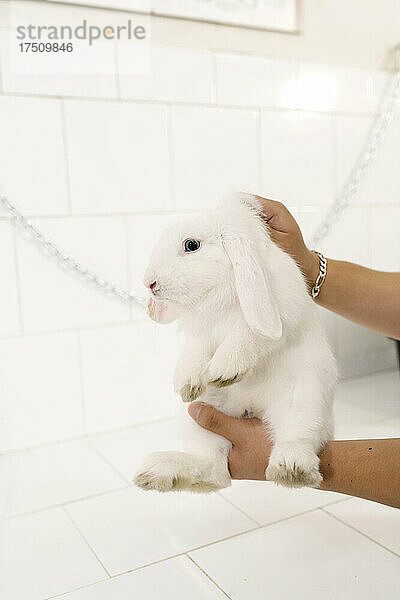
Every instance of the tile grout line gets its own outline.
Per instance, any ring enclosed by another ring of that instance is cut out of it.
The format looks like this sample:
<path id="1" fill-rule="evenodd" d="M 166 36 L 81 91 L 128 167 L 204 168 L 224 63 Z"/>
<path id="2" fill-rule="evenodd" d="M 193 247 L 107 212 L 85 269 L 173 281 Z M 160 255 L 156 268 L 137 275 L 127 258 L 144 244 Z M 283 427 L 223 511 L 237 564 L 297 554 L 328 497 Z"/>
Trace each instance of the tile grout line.
<path id="1" fill-rule="evenodd" d="M 307 514 L 315 513 L 321 511 L 347 526 L 383 548 L 398 557 L 398 555 L 392 551 L 356 529 L 343 522 L 326 511 L 321 507 L 310 509 L 294 515 L 260 526 L 255 527 L 211 542 L 200 546 L 188 549 L 185 551 L 166 557 L 138 567 L 117 573 L 113 575 L 109 575 L 108 579 L 101 581 L 106 581 L 144 569 L 180 556 L 187 556 L 197 566 L 202 570 L 192 558 L 189 553 L 199 550 L 227 541 L 236 537 L 243 536 L 253 532 L 261 530 L 280 523 L 300 517 Z M 62 506 L 83 538 L 97 558 L 97 556 L 69 514 L 64 506 Z M 47 600 L 62 596 L 77 590 L 68 590 L 68 591 L 46 599 Z M 347 498 L 330 503 L 333 504 L 341 503 L 352 499 Z M 88 585 L 76 589 L 81 589 L 92 586 L 100 582 L 94 582 Z M 123 489 L 130 489 L 125 487 L 120 490 L 111 490 L 109 493 L 120 491 Z M 209 576 L 205 573 L 209 579 L 219 587 Z M 108 572 L 102 564 L 105 571 Z M 100 496 L 105 494 L 98 494 Z"/>
<path id="2" fill-rule="evenodd" d="M 194 47 L 193 50 L 203 54 L 208 52 L 216 55 L 227 56 L 231 56 L 248 59 L 259 59 L 266 62 L 273 61 L 280 63 L 293 63 L 309 65 L 317 64 L 325 67 L 329 69 L 345 69 L 352 72 L 361 72 L 367 74 L 392 74 L 393 70 L 389 68 L 384 68 L 376 66 L 355 64 L 331 63 L 314 63 L 314 61 L 304 60 L 299 61 L 289 57 L 277 58 L 276 53 L 272 52 L 266 53 L 259 50 L 255 51 L 231 48 L 221 48 L 217 46 L 213 46 L 208 48 Z M 87 4 L 82 0 L 75 8 L 79 9 L 83 7 L 96 17 L 104 17 L 107 13 L 112 12 L 116 14 L 128 16 L 134 14 L 152 17 L 169 19 L 182 20 L 178 17 L 172 17 L 147 10 L 137 11 L 125 8 L 117 8 L 110 6 L 100 6 L 91 4 Z M 204 20 L 199 22 L 208 25 L 212 25 L 214 29 L 225 25 L 215 21 Z M 14 30 L 10 22 L 6 24 L 0 24 L 0 31 L 10 32 Z M 162 49 L 169 48 L 168 44 L 159 42 L 155 42 L 152 46 Z M 61 4 L 64 5 L 65 0 L 38 0 L 42 2 L 49 1 L 53 2 L 57 5 Z M 265 32 L 264 28 L 250 26 L 250 31 Z M 191 49 L 191 46 L 177 46 L 173 45 L 172 47 L 178 49 Z M 299 36 L 300 31 L 296 29 L 294 32 L 288 32 L 295 37 Z M 279 29 L 275 32 L 280 33 L 289 34 L 286 30 Z M 231 25 L 227 27 L 239 28 L 243 26 Z M 188 21 L 198 22 L 195 18 Z"/>
<path id="3" fill-rule="evenodd" d="M 337 154 L 339 146 L 338 141 L 338 120 L 336 115 L 332 115 L 331 130 L 332 128 L 332 150 L 333 154 L 332 158 L 333 164 L 332 163 L 333 173 L 333 200 L 334 202 L 340 192 L 339 187 L 339 163 Z M 340 352 L 339 344 L 338 327 L 335 327 L 334 330 L 333 341 L 333 345 L 335 353 L 338 356 Z"/>
<path id="4" fill-rule="evenodd" d="M 168 104 L 166 108 L 167 135 L 168 155 L 169 188 L 169 203 L 173 212 L 177 212 L 176 209 L 176 196 L 175 173 L 174 166 L 175 162 L 174 157 L 173 134 L 172 119 L 172 105 Z"/>
<path id="5" fill-rule="evenodd" d="M 17 305 L 19 324 L 19 334 L 16 335 L 15 338 L 22 338 L 26 335 L 24 329 L 24 323 L 22 305 L 21 280 L 20 267 L 18 253 L 18 247 L 16 227 L 12 225 L 12 229 L 11 233 L 14 259 L 15 273 L 15 281 L 17 297 Z"/>
<path id="6" fill-rule="evenodd" d="M 310 513 L 317 512 L 320 508 L 313 508 L 295 515 L 292 515 L 262 526 L 258 526 L 221 538 L 200 546 L 194 547 L 173 555 L 151 562 L 146 565 L 142 565 L 116 574 L 110 577 L 113 578 L 128 574 L 139 570 L 145 568 L 164 562 L 170 559 L 189 554 L 229 540 L 255 532 L 269 527 Z"/>
<path id="7" fill-rule="evenodd" d="M 84 435 L 87 435 L 87 418 L 85 398 L 84 372 L 81 332 L 80 330 L 76 330 L 77 347 L 79 374 L 79 385 L 81 400 L 81 410 L 82 428 Z"/>
<path id="8" fill-rule="evenodd" d="M 208 578 L 210 582 L 216 586 L 229 600 L 232 600 L 231 595 L 230 597 L 221 586 L 203 569 L 188 553 L 185 553 L 185 555 L 202 573 Z"/>
<path id="9" fill-rule="evenodd" d="M 65 507 L 62 507 L 62 509 L 73 526 L 92 553 L 95 557 L 109 578 L 111 577 L 110 573 L 109 572 L 102 561 L 99 557 L 86 538 L 83 533 Z"/>
<path id="10" fill-rule="evenodd" d="M 91 439 L 114 434 L 132 429 L 133 430 L 152 425 L 162 423 L 166 423 L 175 419 L 177 414 L 157 419 L 122 426 L 101 431 L 91 432 L 75 436 L 42 443 L 30 446 L 18 448 L 12 448 L 5 450 L 0 450 L 0 457 L 9 455 L 22 453 L 33 450 L 38 450 L 55 446 L 82 441 L 90 441 Z M 358 380 L 372 375 L 379 376 L 387 374 L 398 374 L 397 368 L 390 367 L 374 372 L 356 376 L 342 380 L 342 383 L 350 384 L 359 382 Z M 378 424 L 384 423 L 390 419 L 384 418 L 376 422 Z M 29 337 L 32 335 L 50 335 L 47 333 L 43 334 L 25 334 L 25 337 Z M 3 340 L 8 339 L 14 339 L 22 336 L 11 336 L 8 338 L 4 337 Z M 54 333 L 69 333 L 75 330 L 68 330 Z"/>
<path id="11" fill-rule="evenodd" d="M 303 514 L 309 511 L 318 510 L 316 509 L 322 508 L 326 506 L 330 506 L 345 502 L 351 499 L 351 497 L 342 498 L 337 500 L 333 500 L 330 502 L 308 510 L 276 521 L 272 521 L 271 523 L 263 523 L 248 514 L 236 504 L 232 501 L 228 499 L 222 494 L 219 492 L 217 492 L 218 496 L 224 499 L 228 503 L 236 509 L 240 511 L 245 516 L 259 526 L 260 529 L 267 526 L 284 520 L 296 516 Z"/>
<path id="12" fill-rule="evenodd" d="M 63 98 L 60 98 L 60 110 L 62 130 L 62 140 L 64 159 L 65 177 L 67 196 L 67 201 L 68 211 L 72 216 L 72 199 L 71 182 L 70 169 L 69 158 L 68 145 L 67 130 L 65 108 L 65 103 Z"/>
<path id="13" fill-rule="evenodd" d="M 102 459 L 104 462 L 106 464 L 126 483 L 130 486 L 132 486 L 132 481 L 129 480 L 101 451 L 91 442 L 93 441 L 89 441 L 90 446 L 100 459 Z"/>
<path id="14" fill-rule="evenodd" d="M 120 83 L 119 62 L 119 56 L 118 45 L 117 41 L 113 41 L 114 55 L 114 62 L 115 78 L 116 92 L 116 96 L 117 100 L 121 100 L 121 87 Z"/>
<path id="15" fill-rule="evenodd" d="M 185 556 L 194 562 L 188 554 L 186 554 L 190 551 L 183 551 L 179 553 L 168 556 L 164 558 L 159 559 L 145 565 L 141 565 L 137 567 L 111 575 L 106 579 L 95 582 L 70 590 L 61 593 L 47 598 L 44 600 L 51 600 L 55 598 L 61 597 L 76 591 L 92 587 L 99 583 L 108 581 L 129 575 L 165 562 L 181 557 Z M 208 579 L 211 578 L 207 575 Z"/>
<path id="16" fill-rule="evenodd" d="M 187 554 L 186 552 L 181 552 L 152 562 L 145 565 L 141 565 L 132 569 L 111 575 L 106 579 L 95 582 L 69 590 L 47 598 L 44 600 L 52 600 L 66 595 L 76 591 L 86 589 L 94 586 L 100 583 L 123 577 L 128 575 L 151 567 L 177 558 L 185 556 L 194 562 Z"/>
<path id="17" fill-rule="evenodd" d="M 17 519 L 31 516 L 48 511 L 56 509 L 68 507 L 76 503 L 94 499 L 105 496 L 115 492 L 120 492 L 129 489 L 129 486 L 123 484 L 123 486 L 106 490 L 87 496 L 77 498 L 67 501 L 61 502 L 44 507 L 21 513 L 2 518 L 0 518 L 0 523 L 11 521 Z"/>
<path id="18" fill-rule="evenodd" d="M 126 264 L 126 268 L 127 286 L 129 291 L 132 290 L 131 261 L 130 247 L 129 222 L 129 217 L 125 215 L 121 218 L 123 218 L 123 227 L 125 239 L 125 248 Z M 133 302 L 128 304 L 129 317 L 129 321 L 133 323 L 134 319 Z"/>
<path id="19" fill-rule="evenodd" d="M 219 498 L 220 497 L 221 498 L 227 503 L 243 514 L 243 515 L 251 521 L 256 525 L 260 527 L 262 524 L 248 514 L 241 508 L 232 501 L 225 497 L 224 494 L 220 493 L 221 492 L 216 492 Z"/>
<path id="20" fill-rule="evenodd" d="M 372 249 L 373 245 L 373 215 L 372 210 L 368 210 L 366 215 L 367 235 L 367 242 L 368 246 L 367 251 L 368 263 L 373 269 L 374 265 L 372 263 L 373 257 L 373 253 Z"/>
<path id="21" fill-rule="evenodd" d="M 212 94 L 211 98 L 215 103 L 218 107 L 220 104 L 219 99 L 220 95 L 219 88 L 218 65 L 218 57 L 216 53 L 212 51 L 212 59 L 211 57 L 212 63 Z"/>
<path id="22" fill-rule="evenodd" d="M 194 552 L 232 539 L 238 537 L 253 533 L 281 523 L 287 521 L 321 510 L 318 508 L 312 508 L 296 514 L 288 516 L 266 524 L 257 526 L 246 530 L 209 543 L 203 545 L 198 547 L 187 550 L 186 552 Z"/>
<path id="23" fill-rule="evenodd" d="M 25 337 L 27 338 L 45 336 L 57 334 L 70 334 L 78 331 L 83 332 L 87 332 L 95 330 L 126 326 L 132 326 L 132 323 L 140 323 L 147 322 L 147 319 L 143 318 L 139 318 L 132 322 L 128 320 L 112 322 L 105 322 L 101 324 L 59 329 L 28 332 L 24 332 L 22 337 L 21 334 L 15 334 L 3 336 L 0 337 L 0 341 L 20 338 Z"/>
<path id="24" fill-rule="evenodd" d="M 333 115 L 331 124 L 332 138 L 332 147 L 333 159 L 332 163 L 333 175 L 333 193 L 335 199 L 340 192 L 339 185 L 339 167 L 337 158 L 337 154 L 339 146 L 338 141 L 338 122 L 336 116 L 337 115 Z"/>
<path id="25" fill-rule="evenodd" d="M 0 94 L 4 93 L 4 89 L 3 74 L 3 63 L 0 55 Z"/>
<path id="26" fill-rule="evenodd" d="M 104 583 L 111 580 L 113 578 L 111 577 L 106 577 L 106 578 L 84 585 L 80 586 L 76 588 L 70 589 L 64 592 L 61 592 L 55 595 L 50 596 L 45 598 L 44 600 L 51 600 L 65 596 L 94 586 L 101 583 Z"/>
<path id="27" fill-rule="evenodd" d="M 96 493 L 49 505 L 33 510 L 15 514 L 7 517 L 0 518 L 0 523 L 16 519 L 33 515 L 57 508 L 69 506 L 73 504 L 98 498 L 126 490 L 133 487 L 133 483 L 130 481 L 120 472 L 103 456 L 101 452 L 96 449 L 89 440 L 89 447 L 111 468 L 125 481 L 127 482 L 126 485 L 101 491 Z M 240 512 L 256 525 L 255 529 L 262 528 L 280 521 L 275 521 L 265 524 L 259 522 L 244 512 L 239 506 L 223 497 L 218 494 L 218 497 L 222 498 L 233 507 Z M 333 501 L 328 504 L 311 509 L 311 511 L 345 502 L 351 499 L 351 497 L 334 501 Z M 282 519 L 283 520 L 304 514 L 302 512 Z"/>
<path id="28" fill-rule="evenodd" d="M 13 92 L 5 91 L 0 94 L 0 96 L 9 97 L 13 97 L 34 98 L 59 100 L 60 98 L 69 101 L 86 102 L 122 103 L 148 105 L 165 105 L 169 103 L 174 106 L 200 108 L 235 110 L 252 111 L 255 109 L 259 109 L 272 112 L 291 112 L 331 116 L 334 115 L 347 117 L 352 117 L 356 116 L 370 118 L 376 116 L 377 112 L 342 110 L 333 110 L 296 108 L 281 106 L 272 106 L 261 104 L 226 104 L 214 102 L 208 102 L 194 101 L 194 102 L 163 99 L 153 99 L 149 100 L 145 98 L 111 97 L 70 95 L 57 95 L 23 92 Z"/>
<path id="29" fill-rule="evenodd" d="M 133 430 L 150 425 L 161 423 L 168 422 L 176 418 L 177 414 L 169 417 L 165 417 L 135 424 L 132 424 L 111 429 L 92 433 L 89 433 L 68 438 L 57 440 L 23 448 L 17 448 L 4 451 L 0 451 L 0 457 L 5 455 L 16 454 L 34 450 L 38 450 L 55 446 L 82 441 L 89 441 L 93 438 L 105 436 L 133 429 Z"/>
<path id="30" fill-rule="evenodd" d="M 256 132 L 257 156 L 257 183 L 260 194 L 261 192 L 263 179 L 262 174 L 262 154 L 263 156 L 262 149 L 262 110 L 258 109 L 256 112 L 257 118 Z"/>
<path id="31" fill-rule="evenodd" d="M 91 213 L 77 213 L 31 214 L 27 214 L 26 217 L 31 220 L 48 220 L 67 219 L 89 219 L 127 217 L 143 218 L 151 216 L 171 216 L 192 215 L 197 212 L 191 208 L 178 208 L 162 210 L 164 209 L 145 211 L 140 211 L 100 213 L 93 212 Z M 351 205 L 352 209 L 363 210 L 372 208 L 376 209 L 399 208 L 399 202 L 360 202 Z M 307 204 L 303 205 L 299 204 L 288 204 L 289 209 L 297 208 L 311 212 L 314 210 L 327 209 L 331 205 L 328 203 L 326 204 Z M 6 215 L 0 216 L 0 220 L 12 222 L 12 218 Z"/>
<path id="32" fill-rule="evenodd" d="M 378 541 L 366 534 L 362 531 L 351 525 L 345 521 L 321 507 L 319 510 L 323 512 L 330 517 L 334 519 L 362 536 L 395 556 L 396 558 L 400 558 L 400 554 L 397 553 Z"/>

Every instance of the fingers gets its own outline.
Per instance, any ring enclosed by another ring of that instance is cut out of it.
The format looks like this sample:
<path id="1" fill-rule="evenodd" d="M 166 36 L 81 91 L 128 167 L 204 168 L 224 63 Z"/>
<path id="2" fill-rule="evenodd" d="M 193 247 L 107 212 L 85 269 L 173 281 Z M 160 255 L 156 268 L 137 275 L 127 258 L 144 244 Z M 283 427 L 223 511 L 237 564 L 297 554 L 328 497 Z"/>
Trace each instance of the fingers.
<path id="1" fill-rule="evenodd" d="M 293 217 L 287 208 L 280 202 L 264 198 L 260 196 L 255 197 L 261 202 L 266 221 L 270 227 L 277 231 L 285 233 L 291 229 Z"/>
<path id="2" fill-rule="evenodd" d="M 238 443 L 243 435 L 243 427 L 246 427 L 246 423 L 241 419 L 231 417 L 217 410 L 211 406 L 201 402 L 194 402 L 189 406 L 188 411 L 189 415 L 202 427 L 208 430 L 223 436 L 234 444 Z"/>

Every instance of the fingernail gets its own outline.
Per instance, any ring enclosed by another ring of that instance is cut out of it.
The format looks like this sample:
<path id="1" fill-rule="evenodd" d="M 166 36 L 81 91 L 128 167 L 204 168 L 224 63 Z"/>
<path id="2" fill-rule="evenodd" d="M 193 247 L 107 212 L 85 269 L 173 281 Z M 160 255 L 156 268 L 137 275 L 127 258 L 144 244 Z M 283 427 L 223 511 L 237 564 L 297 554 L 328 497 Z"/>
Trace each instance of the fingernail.
<path id="1" fill-rule="evenodd" d="M 188 408 L 188 412 L 191 417 L 196 421 L 198 421 L 199 416 L 202 409 L 204 405 L 204 403 L 200 402 L 193 402 Z"/>

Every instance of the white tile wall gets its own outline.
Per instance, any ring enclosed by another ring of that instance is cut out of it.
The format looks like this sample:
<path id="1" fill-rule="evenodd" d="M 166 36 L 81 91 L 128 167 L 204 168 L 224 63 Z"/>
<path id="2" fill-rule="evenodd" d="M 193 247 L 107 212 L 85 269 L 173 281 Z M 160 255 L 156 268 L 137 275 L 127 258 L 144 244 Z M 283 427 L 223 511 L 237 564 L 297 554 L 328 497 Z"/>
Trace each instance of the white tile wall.
<path id="1" fill-rule="evenodd" d="M 400 428 L 399 377 L 398 370 L 390 373 L 377 373 L 343 382 L 339 385 L 334 405 L 334 413 L 336 425 L 336 435 L 338 439 L 369 439 L 377 437 L 398 437 Z"/>
<path id="2" fill-rule="evenodd" d="M 291 108 L 297 108 L 298 102 L 296 91 L 293 82 L 297 81 L 298 64 L 294 62 L 277 60 L 254 56 L 217 54 L 217 94 L 218 102 L 222 104 L 253 106 Z"/>
<path id="3" fill-rule="evenodd" d="M 91 46 L 85 41 L 74 40 L 74 52 L 25 53 L 21 55 L 16 45 L 15 37 L 3 30 L 0 34 L 1 61 L 3 90 L 12 93 L 40 94 L 51 96 L 117 97 L 117 88 L 115 68 L 115 49 L 113 44 L 99 41 Z M 64 20 L 63 24 L 68 25 Z"/>
<path id="4" fill-rule="evenodd" d="M 0 450 L 7 450 L 35 445 L 75 436 L 82 435 L 83 431 L 80 380 L 77 341 L 76 333 L 57 334 L 21 337 L 0 341 L 0 397 L 1 407 L 0 430 Z"/>
<path id="5" fill-rule="evenodd" d="M 154 101 L 209 103 L 215 101 L 213 77 L 213 54 L 209 52 L 170 47 L 152 47 L 150 55 L 150 68 L 148 72 L 142 73 L 135 73 L 132 66 L 136 58 L 137 47 L 127 44 L 118 44 L 118 50 L 121 96 L 125 98 L 130 98 Z"/>
<path id="6" fill-rule="evenodd" d="M 380 79 L 375 78 L 374 73 L 366 70 L 335 66 L 328 66 L 320 64 L 309 64 L 301 63 L 297 87 L 299 108 L 303 110 L 332 111 L 338 111 L 360 113 L 371 113 L 375 111 L 382 91 L 381 87 L 384 82 Z"/>
<path id="7" fill-rule="evenodd" d="M 211 206 L 225 194 L 233 189 L 255 190 L 258 182 L 257 126 L 258 118 L 256 111 L 215 108 L 193 107 L 173 107 L 172 112 L 172 156 L 175 194 L 177 207 L 197 210 Z"/>
<path id="8" fill-rule="evenodd" d="M 45 254 L 32 246 L 31 241 L 18 236 L 17 246 L 21 283 L 21 293 L 22 315 L 25 331 L 32 332 L 98 325 L 129 321 L 129 307 L 114 298 L 84 284 L 80 279 L 73 276 Z M 58 242 L 66 253 L 75 255 L 81 264 L 116 284 L 126 288 L 128 279 L 127 256 L 123 218 L 117 217 L 91 218 L 38 219 L 34 222 L 48 237 Z"/>
<path id="9" fill-rule="evenodd" d="M 378 207 L 374 207 L 371 212 L 371 265 L 374 269 L 390 271 L 398 271 L 400 262 L 400 238 L 399 234 L 400 226 L 400 206 L 395 206 L 389 207 L 382 206 Z"/>
<path id="10" fill-rule="evenodd" d="M 0 180 L 9 196 L 28 215 L 35 216 L 35 223 L 83 264 L 121 286 L 140 290 L 148 255 L 161 230 L 169 221 L 209 206 L 232 189 L 255 191 L 280 200 L 292 209 L 308 242 L 358 155 L 388 73 L 294 63 L 263 57 L 166 47 L 152 47 L 150 64 L 141 71 L 132 65 L 132 52 L 122 43 L 112 60 L 109 48 L 99 47 L 82 63 L 75 54 L 73 74 L 62 78 L 49 74 L 34 78 L 13 73 L 3 41 L 0 51 L 3 93 L 0 97 Z M 178 341 L 173 327 L 159 328 L 144 322 L 142 313 L 88 288 L 55 265 L 18 234 L 15 259 L 10 226 L 0 210 L 0 335 L 2 348 L 1 381 L 2 422 L 1 449 L 19 448 L 96 431 L 105 431 L 171 416 L 177 408 L 171 382 Z M 392 123 L 381 152 L 358 196 L 321 247 L 331 257 L 353 260 L 375 268 L 398 270 L 400 265 L 400 214 L 399 121 Z M 395 366 L 394 345 L 383 337 L 321 310 L 342 374 L 347 376 Z M 52 6 L 60 21 L 72 10 Z M 26 20 L 31 18 L 32 3 L 24 3 Z M 73 17 L 78 24 L 81 12 L 74 8 Z M 117 23 L 118 15 L 108 12 L 110 20 Z"/>
<path id="11" fill-rule="evenodd" d="M 333 227 L 331 231 L 321 243 L 321 251 L 330 257 L 339 260 L 343 260 L 352 261 L 367 267 L 371 267 L 371 248 L 370 244 L 371 232 L 371 214 L 369 210 L 364 208 L 360 209 L 353 207 L 348 207 L 341 216 L 337 226 Z"/>
<path id="12" fill-rule="evenodd" d="M 0 265 L 0 280 L 2 283 L 0 287 L 0 336 L 17 334 L 20 330 L 19 313 L 19 305 L 17 289 L 17 278 L 14 248 L 13 234 L 10 223 L 0 221 L 0 254 L 1 258 Z"/>
<path id="13" fill-rule="evenodd" d="M 378 154 L 353 203 L 372 204 L 397 203 L 400 195 L 400 169 L 398 168 L 400 151 L 400 118 L 392 122 Z M 371 126 L 371 119 L 363 116 L 336 116 L 335 121 L 337 142 L 337 192 L 341 189 L 362 150 L 365 138 Z"/>
<path id="14" fill-rule="evenodd" d="M 267 196 L 293 206 L 312 205 L 327 205 L 332 202 L 334 190 L 333 155 L 333 125 L 331 116 L 304 112 L 281 112 L 263 111 L 261 118 L 261 192 Z"/>
<path id="15" fill-rule="evenodd" d="M 127 426 L 131 424 L 158 419 L 176 414 L 178 399 L 173 392 L 172 379 L 174 367 L 177 359 L 177 334 L 173 335 L 174 325 L 158 326 L 150 322 L 138 322 L 132 325 L 82 331 L 82 349 L 85 410 L 88 430 L 92 432 Z"/>
<path id="16" fill-rule="evenodd" d="M 167 110 L 165 106 L 161 106 L 126 103 L 79 101 L 67 101 L 65 105 L 65 110 L 68 156 L 70 167 L 72 202 L 73 213 L 101 213 L 142 212 L 167 209 L 171 207 L 167 129 Z"/>
<path id="17" fill-rule="evenodd" d="M 0 96 L 0 156 L 2 185 L 13 200 L 27 214 L 58 214 L 68 212 L 68 200 L 66 172 L 63 149 L 63 138 L 61 104 L 58 100 Z"/>
<path id="18" fill-rule="evenodd" d="M 136 283 L 139 287 L 142 286 L 142 281 L 152 250 L 165 227 L 178 219 L 178 215 L 161 215 L 139 216 L 128 217 L 128 237 L 131 281 Z M 143 287 L 143 294 L 145 291 L 144 285 Z"/>
<path id="19" fill-rule="evenodd" d="M 342 377 L 348 377 L 360 375 L 375 370 L 388 369 L 397 364 L 395 347 L 394 343 L 384 336 L 376 332 L 349 321 L 336 315 L 335 318 L 337 330 L 337 345 L 340 350 L 338 354 L 339 372 Z"/>
<path id="20" fill-rule="evenodd" d="M 129 481 L 133 481 L 135 475 L 142 463 L 145 457 L 152 452 L 170 450 L 184 450 L 179 429 L 179 419 L 171 418 L 160 422 L 143 425 L 97 436 L 93 439 L 92 444 L 107 461 L 111 465 Z"/>

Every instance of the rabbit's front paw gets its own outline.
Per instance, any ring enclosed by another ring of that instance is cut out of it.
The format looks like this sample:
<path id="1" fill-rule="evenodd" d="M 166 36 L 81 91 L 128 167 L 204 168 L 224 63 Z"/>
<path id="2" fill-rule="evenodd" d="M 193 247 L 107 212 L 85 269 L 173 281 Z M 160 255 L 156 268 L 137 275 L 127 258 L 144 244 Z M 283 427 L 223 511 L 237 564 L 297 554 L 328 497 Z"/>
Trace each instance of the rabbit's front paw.
<path id="1" fill-rule="evenodd" d="M 204 389 L 203 385 L 199 382 L 198 384 L 187 383 L 181 388 L 179 392 L 183 402 L 190 402 L 194 401 L 203 393 Z"/>
<path id="2" fill-rule="evenodd" d="M 266 472 L 266 479 L 280 485 L 288 487 L 318 487 L 323 480 L 319 471 L 319 458 L 307 442 L 290 442 L 279 444 L 273 449 Z"/>
<path id="3" fill-rule="evenodd" d="M 241 362 L 237 360 L 235 356 L 231 355 L 227 355 L 224 353 L 220 353 L 217 351 L 209 363 L 206 370 L 205 375 L 208 384 L 218 387 L 225 387 L 238 382 L 247 374 L 247 370 Z"/>
<path id="4" fill-rule="evenodd" d="M 191 402 L 196 400 L 204 391 L 204 387 L 198 375 L 190 377 L 175 377 L 175 381 L 174 384 L 175 392 L 179 394 L 184 402 Z"/>
<path id="5" fill-rule="evenodd" d="M 174 378 L 174 388 L 176 393 L 179 394 L 184 402 L 191 402 L 197 399 L 204 391 L 204 387 L 201 380 L 201 376 L 200 375 L 203 367 L 196 362 L 188 365 L 184 363 L 178 364 Z"/>

